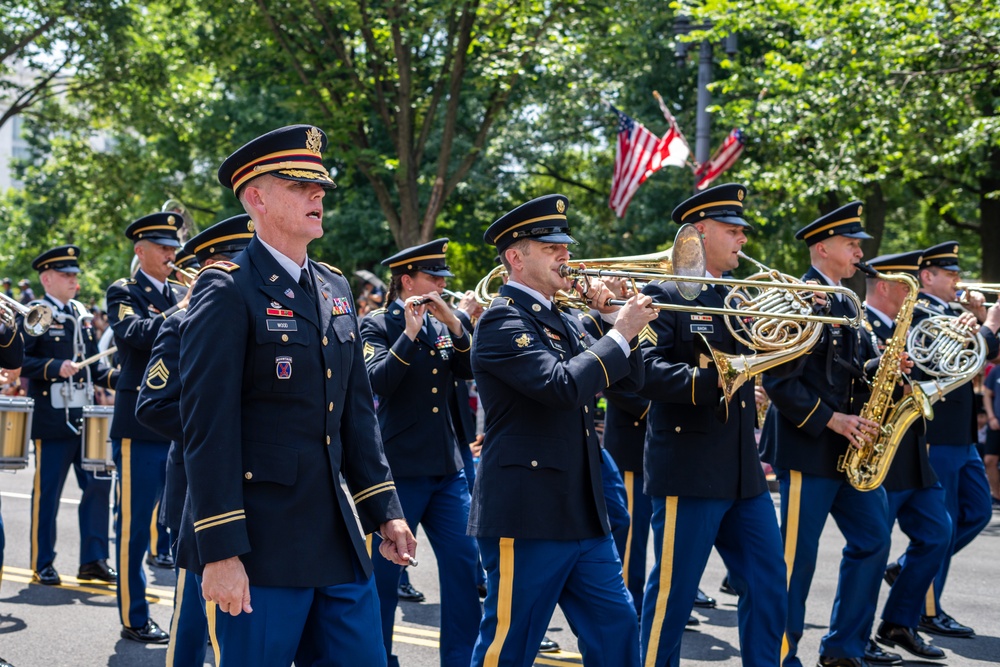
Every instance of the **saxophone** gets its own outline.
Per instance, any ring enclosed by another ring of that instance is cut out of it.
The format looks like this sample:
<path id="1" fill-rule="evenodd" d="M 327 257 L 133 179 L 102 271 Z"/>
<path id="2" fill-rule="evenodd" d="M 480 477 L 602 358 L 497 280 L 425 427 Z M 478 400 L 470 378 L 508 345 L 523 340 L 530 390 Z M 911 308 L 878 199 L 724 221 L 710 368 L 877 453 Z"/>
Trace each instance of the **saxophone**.
<path id="1" fill-rule="evenodd" d="M 912 385 L 912 391 L 896 403 L 892 398 L 896 386 L 903 377 L 899 368 L 901 356 L 906 350 L 907 336 L 917 299 L 919 287 L 915 277 L 901 273 L 885 274 L 874 272 L 873 276 L 883 280 L 905 283 L 909 290 L 894 321 L 894 332 L 892 338 L 888 340 L 873 381 L 871 396 L 862 409 L 860 416 L 877 423 L 879 427 L 877 434 L 868 442 L 864 442 L 860 448 L 849 446 L 847 452 L 838 459 L 838 470 L 846 473 L 849 483 L 858 490 L 867 491 L 878 488 L 883 482 L 903 436 L 914 421 L 920 417 L 930 419 L 934 416 L 930 403 L 920 385 Z M 875 271 L 869 267 L 860 267 L 868 271 Z"/>

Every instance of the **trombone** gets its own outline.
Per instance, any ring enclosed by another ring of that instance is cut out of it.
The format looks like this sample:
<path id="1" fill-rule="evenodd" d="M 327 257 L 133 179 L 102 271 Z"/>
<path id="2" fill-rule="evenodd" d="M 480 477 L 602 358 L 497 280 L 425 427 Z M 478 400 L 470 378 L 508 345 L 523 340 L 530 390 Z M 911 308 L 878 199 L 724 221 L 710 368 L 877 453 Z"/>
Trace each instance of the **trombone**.
<path id="1" fill-rule="evenodd" d="M 974 291 L 996 295 L 1000 295 L 1000 284 L 994 283 L 969 283 L 959 282 L 957 285 L 957 303 L 967 310 L 970 303 L 969 298 L 969 292 Z M 984 302 L 983 307 L 988 308 L 996 305 L 997 301 L 992 302 Z"/>
<path id="2" fill-rule="evenodd" d="M 23 318 L 22 328 L 29 336 L 39 336 L 46 332 L 53 320 L 53 311 L 49 306 L 43 303 L 38 303 L 32 306 L 26 306 L 14 299 L 0 292 L 0 320 L 9 327 L 13 329 L 16 323 L 16 314 L 21 314 Z"/>

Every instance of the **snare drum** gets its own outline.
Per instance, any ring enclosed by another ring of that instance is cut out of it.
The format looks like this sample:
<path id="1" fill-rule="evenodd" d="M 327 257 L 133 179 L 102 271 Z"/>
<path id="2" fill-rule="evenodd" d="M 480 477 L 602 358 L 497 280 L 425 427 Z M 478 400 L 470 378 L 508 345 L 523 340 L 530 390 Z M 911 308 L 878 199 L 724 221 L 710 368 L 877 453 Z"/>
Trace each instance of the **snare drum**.
<path id="1" fill-rule="evenodd" d="M 0 396 L 0 470 L 19 470 L 28 466 L 28 450 L 31 433 L 31 428 L 34 402 L 32 398 Z"/>
<path id="2" fill-rule="evenodd" d="M 113 472 L 115 468 L 112 453 L 112 446 L 110 436 L 110 429 L 114 406 L 87 405 L 83 407 L 82 412 L 83 417 L 82 440 L 82 457 L 81 468 L 97 473 Z"/>

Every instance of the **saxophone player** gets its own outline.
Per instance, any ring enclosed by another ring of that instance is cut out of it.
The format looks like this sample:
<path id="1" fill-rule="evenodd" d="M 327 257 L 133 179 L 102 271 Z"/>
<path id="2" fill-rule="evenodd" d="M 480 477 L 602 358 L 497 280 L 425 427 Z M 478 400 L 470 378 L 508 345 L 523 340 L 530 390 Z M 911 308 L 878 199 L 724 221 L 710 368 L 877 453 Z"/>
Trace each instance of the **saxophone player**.
<path id="1" fill-rule="evenodd" d="M 889 595 L 884 607 L 876 636 L 879 643 L 900 648 L 920 659 L 938 660 L 945 658 L 945 652 L 925 641 L 917 632 L 924 592 L 931 583 L 947 551 L 950 540 L 952 522 L 945 508 L 944 490 L 930 465 L 922 421 L 917 421 L 907 431 L 901 441 L 883 483 L 887 495 L 890 527 L 897 520 L 901 529 L 910 539 L 904 566 L 893 572 Z M 866 281 L 866 329 L 881 354 L 893 336 L 906 334 L 896 331 L 896 319 L 909 293 L 906 284 L 869 276 Z M 916 278 L 922 257 L 922 250 L 878 257 L 867 263 L 879 272 L 906 273 Z"/>
<path id="2" fill-rule="evenodd" d="M 973 540 L 987 524 L 992 514 L 990 496 L 984 465 L 976 448 L 974 390 L 969 383 L 948 394 L 948 400 L 935 405 L 935 418 L 927 425 L 927 439 L 930 463 L 944 490 L 945 505 L 952 521 L 952 533 L 948 550 L 931 586 L 924 599 L 924 609 L 918 626 L 926 632 L 947 636 L 968 637 L 976 634 L 972 628 L 958 622 L 941 609 L 940 598 L 948 573 L 952 556 Z M 914 326 L 926 317 L 944 315 L 958 318 L 956 325 L 978 330 L 987 343 L 987 358 L 994 358 L 998 351 L 997 331 L 1000 326 L 1000 307 L 983 308 L 983 296 L 975 292 L 970 295 L 970 312 L 964 313 L 950 304 L 955 300 L 960 273 L 958 260 L 959 244 L 953 240 L 924 249 L 919 274 L 921 290 L 914 314 Z M 907 565 L 905 555 L 887 569 L 887 579 L 901 566 Z"/>
<path id="3" fill-rule="evenodd" d="M 779 483 L 784 554 L 787 570 L 788 612 L 781 654 L 782 667 L 802 667 L 796 651 L 804 629 L 806 599 L 814 572 L 820 535 L 828 515 L 832 515 L 846 541 L 829 631 L 821 640 L 819 667 L 863 667 L 864 663 L 899 664 L 900 656 L 884 652 L 869 638 L 876 608 L 879 586 L 890 547 L 886 494 L 881 488 L 866 493 L 853 488 L 837 469 L 838 459 L 849 446 L 859 447 L 875 433 L 876 423 L 858 416 L 867 396 L 866 377 L 870 377 L 879 363 L 869 338 L 858 330 L 827 324 L 819 342 L 794 372 L 784 377 L 765 375 L 764 386 L 772 401 L 760 440 L 764 459 L 774 467 Z M 861 225 L 862 203 L 855 201 L 818 219 L 796 232 L 796 238 L 807 243 L 812 266 L 802 279 L 834 286 L 853 276 L 862 257 L 861 240 L 870 238 Z M 853 305 L 834 296 L 829 302 L 831 316 L 857 316 Z"/>

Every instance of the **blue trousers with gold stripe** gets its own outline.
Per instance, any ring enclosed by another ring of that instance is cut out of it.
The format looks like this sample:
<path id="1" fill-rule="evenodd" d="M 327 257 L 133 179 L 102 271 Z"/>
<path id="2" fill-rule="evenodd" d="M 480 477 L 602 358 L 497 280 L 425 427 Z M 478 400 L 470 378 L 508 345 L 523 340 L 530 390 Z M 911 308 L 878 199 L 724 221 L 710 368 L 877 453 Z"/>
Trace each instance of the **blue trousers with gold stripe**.
<path id="1" fill-rule="evenodd" d="M 900 559 L 901 569 L 897 578 L 891 588 L 881 616 L 883 620 L 914 630 L 918 625 L 925 594 L 938 572 L 951 544 L 952 533 L 952 522 L 945 506 L 945 493 L 939 482 L 930 487 L 900 491 L 887 491 L 890 524 L 897 519 L 901 529 L 910 539 L 904 557 Z"/>
<path id="2" fill-rule="evenodd" d="M 991 498 L 984 465 L 975 445 L 933 445 L 929 447 L 929 460 L 944 490 L 945 507 L 952 521 L 952 534 L 949 547 L 934 579 L 933 586 L 927 591 L 924 604 L 924 613 L 928 616 L 935 616 L 941 611 L 940 600 L 947 578 L 952 557 L 972 541 L 989 522 L 992 515 Z M 905 556 L 897 562 L 905 566 L 906 560 Z"/>
<path id="3" fill-rule="evenodd" d="M 126 439 L 112 440 L 113 458 L 118 471 L 116 499 L 118 503 L 115 522 L 117 563 L 119 572 L 118 595 L 118 607 L 122 624 L 129 627 L 142 627 L 149 618 L 149 607 L 145 597 L 146 579 L 143 563 L 150 540 L 150 524 L 154 509 L 161 496 L 165 478 L 165 468 L 169 443 Z"/>
<path id="4" fill-rule="evenodd" d="M 778 662 L 787 601 L 784 592 L 785 570 L 781 555 L 781 538 L 771 496 L 766 492 L 752 498 L 735 500 L 671 496 L 652 499 L 652 522 L 655 562 L 647 583 L 641 621 L 644 662 L 645 667 L 675 667 L 679 664 L 681 639 L 692 608 L 701 576 L 714 544 L 727 567 L 731 585 L 739 592 L 738 619 L 743 665 L 775 666 Z"/>
<path id="5" fill-rule="evenodd" d="M 639 667 L 638 623 L 624 585 L 620 564 L 611 535 L 583 540 L 542 540 L 478 537 L 483 563 L 487 571 L 488 593 L 472 661 L 472 667 L 531 667 L 556 603 L 560 606 L 577 635 L 584 663 L 589 667 Z"/>
<path id="6" fill-rule="evenodd" d="M 176 567 L 176 582 L 174 596 L 173 614 L 170 627 L 170 640 L 167 650 L 165 667 L 183 667 L 193 665 L 200 666 L 204 664 L 207 650 L 208 630 L 206 615 L 205 601 L 202 596 L 199 578 L 192 572 Z"/>
<path id="7" fill-rule="evenodd" d="M 782 524 L 788 585 L 788 612 L 781 659 L 783 667 L 802 667 L 796 649 L 803 633 L 806 601 L 815 569 L 819 540 L 828 515 L 832 515 L 846 541 L 840 568 L 838 587 L 831 614 L 830 629 L 821 641 L 820 654 L 827 657 L 861 658 L 869 639 L 877 605 L 878 594 L 890 547 L 890 528 L 886 494 L 883 488 L 865 492 L 856 490 L 843 478 L 827 478 L 800 472 L 774 469 L 780 484 Z"/>
<path id="8" fill-rule="evenodd" d="M 646 581 L 646 568 L 648 541 L 652 514 L 652 505 L 650 497 L 643 492 L 643 472 L 623 471 L 623 484 L 626 492 L 627 508 L 630 519 L 628 530 L 623 544 L 616 543 L 623 566 L 623 571 L 627 589 L 632 595 L 637 615 L 641 615 Z"/>
<path id="9" fill-rule="evenodd" d="M 441 666 L 446 667 L 467 667 L 477 635 L 481 611 L 476 583 L 479 560 L 474 539 L 466 533 L 470 504 L 468 487 L 463 471 L 443 477 L 411 477 L 395 478 L 396 490 L 407 522 L 413 531 L 422 526 L 437 560 L 441 599 L 440 644 Z M 389 664 L 398 664 L 392 652 L 392 635 L 397 604 L 401 567 L 385 559 L 378 551 L 381 540 L 375 535 L 372 547 L 373 568 L 380 602 L 382 635 Z"/>
<path id="10" fill-rule="evenodd" d="M 608 517 L 612 535 L 621 561 L 622 559 L 629 531 L 630 519 L 627 494 L 621 474 L 609 452 L 601 448 L 601 466 L 602 486 L 605 498 Z"/>
<path id="11" fill-rule="evenodd" d="M 57 516 L 61 495 L 69 470 L 73 468 L 81 494 L 78 516 L 79 529 L 81 541 L 80 552 L 80 565 L 109 557 L 108 534 L 108 516 L 110 504 L 111 479 L 96 479 L 94 474 L 81 468 L 82 452 L 80 438 L 35 440 L 35 475 L 32 496 L 31 531 L 31 568 L 36 572 L 53 563 L 56 555 Z"/>
<path id="12" fill-rule="evenodd" d="M 355 561 L 355 582 L 316 588 L 264 587 L 250 585 L 252 613 L 243 613 L 234 617 L 218 611 L 215 603 L 207 603 L 206 609 L 209 631 L 215 651 L 215 664 L 219 667 L 270 667 L 294 664 L 298 667 L 386 667 L 386 656 L 382 641 L 378 599 L 374 579 L 366 576 Z"/>

